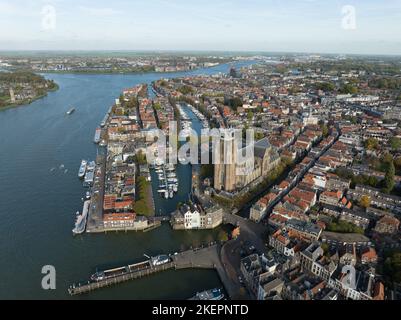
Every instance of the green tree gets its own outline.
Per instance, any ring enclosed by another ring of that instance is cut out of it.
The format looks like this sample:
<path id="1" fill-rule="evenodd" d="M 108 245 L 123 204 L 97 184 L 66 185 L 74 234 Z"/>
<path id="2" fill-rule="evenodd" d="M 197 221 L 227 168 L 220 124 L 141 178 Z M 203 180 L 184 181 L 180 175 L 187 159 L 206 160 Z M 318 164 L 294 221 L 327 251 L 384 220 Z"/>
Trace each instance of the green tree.
<path id="1" fill-rule="evenodd" d="M 394 159 L 394 163 L 395 167 L 399 170 L 401 167 L 401 157 L 398 157 Z"/>
<path id="2" fill-rule="evenodd" d="M 350 84 L 347 84 L 343 85 L 340 89 L 340 93 L 345 94 L 355 94 L 359 91 L 358 90 L 354 85 Z"/>
<path id="3" fill-rule="evenodd" d="M 389 256 L 385 259 L 384 266 L 384 273 L 391 281 L 392 282 L 401 283 L 401 253 L 399 252 L 394 252 Z"/>
<path id="4" fill-rule="evenodd" d="M 352 224 L 348 222 L 339 220 L 340 221 L 329 223 L 327 227 L 327 231 L 342 233 L 356 233 L 363 234 L 364 232 L 364 230 L 363 229 Z"/>
<path id="5" fill-rule="evenodd" d="M 364 142 L 365 148 L 367 148 L 369 150 L 373 150 L 377 149 L 379 145 L 377 140 L 373 138 L 367 138 L 369 139 L 365 140 L 365 144 Z"/>
<path id="6" fill-rule="evenodd" d="M 257 142 L 258 141 L 264 138 L 264 134 L 261 132 L 256 132 L 255 130 L 254 138 Z"/>
<path id="7" fill-rule="evenodd" d="M 194 91 L 192 87 L 187 85 L 185 85 L 181 86 L 178 90 L 180 92 L 185 95 L 193 93 Z"/>
<path id="8" fill-rule="evenodd" d="M 243 102 L 241 98 L 237 97 L 225 97 L 224 102 L 225 105 L 229 106 L 235 111 L 236 111 L 238 107 L 242 107 L 243 106 Z"/>
<path id="9" fill-rule="evenodd" d="M 247 114 L 247 119 L 250 121 L 253 119 L 254 115 L 252 111 L 249 111 Z"/>
<path id="10" fill-rule="evenodd" d="M 321 126 L 322 133 L 324 137 L 327 137 L 329 133 L 329 129 L 328 129 L 327 125 L 324 124 L 322 125 Z"/>
<path id="11" fill-rule="evenodd" d="M 134 211 L 139 215 L 143 215 L 147 216 L 150 215 L 150 210 L 145 201 L 143 199 L 136 202 L 135 203 L 133 207 Z"/>
<path id="12" fill-rule="evenodd" d="M 321 90 L 326 92 L 330 91 L 334 91 L 335 89 L 335 85 L 332 83 L 324 82 L 320 82 L 315 85 L 315 87 L 317 90 Z"/>
<path id="13" fill-rule="evenodd" d="M 375 186 L 376 188 L 379 182 L 378 179 L 374 176 L 369 176 L 367 180 L 368 184 L 369 185 L 375 188 Z"/>
<path id="14" fill-rule="evenodd" d="M 392 191 L 395 185 L 394 179 L 395 173 L 395 168 L 393 160 L 388 166 L 385 177 L 384 182 L 384 192 L 389 193 Z"/>
<path id="15" fill-rule="evenodd" d="M 401 139 L 396 137 L 392 137 L 390 140 L 390 144 L 392 149 L 395 150 L 401 149 Z"/>
<path id="16" fill-rule="evenodd" d="M 135 158 L 136 162 L 140 165 L 143 165 L 147 163 L 146 155 L 140 150 L 136 155 Z"/>
<path id="17" fill-rule="evenodd" d="M 228 241 L 228 236 L 226 232 L 222 230 L 218 233 L 218 240 L 222 242 L 224 242 Z"/>
<path id="18" fill-rule="evenodd" d="M 385 170 L 387 169 L 388 165 L 394 161 L 393 156 L 389 153 L 385 153 L 381 159 L 382 164 L 385 166 Z"/>

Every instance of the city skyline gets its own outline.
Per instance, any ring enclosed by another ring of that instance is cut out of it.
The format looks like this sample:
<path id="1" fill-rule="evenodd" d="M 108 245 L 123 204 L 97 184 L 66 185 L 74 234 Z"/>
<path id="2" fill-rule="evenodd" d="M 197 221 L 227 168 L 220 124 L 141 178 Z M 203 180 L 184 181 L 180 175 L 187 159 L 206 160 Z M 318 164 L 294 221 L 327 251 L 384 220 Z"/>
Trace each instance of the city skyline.
<path id="1" fill-rule="evenodd" d="M 0 0 L 0 28 L 9 32 L 0 33 L 0 50 L 73 50 L 186 51 L 243 51 L 278 52 L 304 52 L 396 55 L 401 53 L 401 33 L 397 27 L 397 22 L 400 17 L 401 1 L 393 0 L 378 4 L 373 1 L 332 1 L 328 3 L 317 0 L 293 1 L 253 1 L 245 3 L 238 1 L 227 1 L 216 3 L 205 1 L 199 3 L 192 1 L 135 1 L 134 3 L 120 0 L 112 3 L 104 1 L 78 1 L 68 2 L 61 0 L 37 1 L 14 1 Z"/>

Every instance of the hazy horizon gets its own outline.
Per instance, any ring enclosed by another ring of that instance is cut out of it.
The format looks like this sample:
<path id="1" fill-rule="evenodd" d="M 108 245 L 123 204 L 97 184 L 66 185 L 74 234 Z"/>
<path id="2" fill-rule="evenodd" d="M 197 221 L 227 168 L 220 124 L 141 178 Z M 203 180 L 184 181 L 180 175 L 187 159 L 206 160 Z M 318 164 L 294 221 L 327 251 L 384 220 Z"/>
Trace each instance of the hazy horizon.
<path id="1" fill-rule="evenodd" d="M 0 49 L 0 54 L 5 55 L 20 55 L 25 56 L 29 54 L 35 55 L 36 54 L 62 55 L 75 54 L 87 54 L 87 55 L 100 53 L 109 54 L 122 54 L 130 55 L 128 54 L 143 55 L 173 54 L 180 55 L 187 54 L 204 56 L 216 54 L 223 56 L 247 56 L 251 57 L 260 55 L 261 56 L 271 57 L 287 55 L 289 56 L 294 55 L 310 55 L 333 56 L 360 57 L 370 57 L 397 58 L 401 57 L 401 54 L 393 54 L 357 53 L 331 52 L 324 53 L 320 52 L 280 51 L 243 51 L 239 50 L 235 51 L 215 50 L 180 50 L 176 49 L 156 50 L 135 50 L 123 49 L 119 50 L 109 49 L 94 49 L 90 50 L 70 49 L 61 50 L 57 49 L 25 49 L 15 50 L 17 49 L 6 50 Z"/>

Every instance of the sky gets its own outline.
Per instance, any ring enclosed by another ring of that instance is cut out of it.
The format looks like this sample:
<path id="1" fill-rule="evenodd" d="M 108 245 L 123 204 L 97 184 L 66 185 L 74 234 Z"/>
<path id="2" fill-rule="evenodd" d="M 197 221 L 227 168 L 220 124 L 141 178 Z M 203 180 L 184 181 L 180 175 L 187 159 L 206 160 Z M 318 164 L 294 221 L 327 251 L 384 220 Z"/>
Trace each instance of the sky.
<path id="1" fill-rule="evenodd" d="M 151 50 L 242 51 L 338 53 L 373 54 L 386 54 L 397 55 L 401 54 L 401 0 L 145 0 L 0 0 L 0 50 Z"/>

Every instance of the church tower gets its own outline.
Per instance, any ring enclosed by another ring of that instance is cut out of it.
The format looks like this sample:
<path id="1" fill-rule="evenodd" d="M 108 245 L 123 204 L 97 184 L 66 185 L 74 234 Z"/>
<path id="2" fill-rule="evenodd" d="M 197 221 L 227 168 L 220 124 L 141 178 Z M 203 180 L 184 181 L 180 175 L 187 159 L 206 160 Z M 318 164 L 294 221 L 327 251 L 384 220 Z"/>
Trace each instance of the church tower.
<path id="1" fill-rule="evenodd" d="M 238 147 L 238 139 L 235 138 L 236 134 L 236 130 L 232 129 L 222 130 L 220 134 L 220 140 L 218 160 L 214 165 L 214 186 L 216 190 L 224 190 L 230 192 L 235 190 L 236 186 L 236 170 Z"/>

